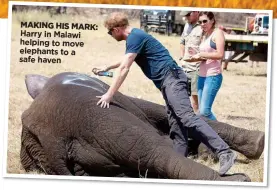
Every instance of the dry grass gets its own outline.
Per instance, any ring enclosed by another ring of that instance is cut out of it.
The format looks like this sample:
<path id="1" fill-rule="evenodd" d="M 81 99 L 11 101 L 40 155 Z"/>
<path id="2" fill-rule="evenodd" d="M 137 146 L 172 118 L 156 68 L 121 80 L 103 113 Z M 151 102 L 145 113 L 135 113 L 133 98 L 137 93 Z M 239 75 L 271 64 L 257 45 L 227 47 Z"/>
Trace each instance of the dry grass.
<path id="1" fill-rule="evenodd" d="M 21 166 L 19 157 L 20 149 L 21 123 L 20 117 L 23 111 L 32 103 L 32 99 L 27 93 L 23 77 L 27 74 L 41 74 L 47 76 L 51 76 L 59 72 L 70 71 L 79 72 L 91 75 L 91 69 L 102 65 L 115 63 L 121 59 L 125 49 L 125 42 L 116 43 L 114 39 L 107 35 L 102 23 L 94 17 L 90 19 L 75 16 L 73 17 L 60 16 L 50 18 L 46 13 L 33 13 L 13 15 L 12 36 L 11 46 L 12 46 L 11 62 L 9 112 L 8 156 L 7 169 L 7 173 L 25 173 Z M 254 75 L 264 75 L 267 73 L 266 68 L 266 63 L 262 63 L 259 68 L 251 68 L 244 63 L 238 64 L 230 64 L 228 72 L 224 72 L 224 78 L 222 88 L 221 88 L 214 104 L 213 110 L 219 120 L 229 123 L 242 128 L 265 131 L 266 91 L 266 77 L 259 77 Z M 81 48 L 77 48 L 75 56 L 62 57 L 62 64 L 19 63 L 19 57 L 22 56 L 19 52 L 19 48 L 23 48 L 19 45 L 20 33 L 20 28 L 19 21 L 29 20 L 36 21 L 36 19 L 55 22 L 83 22 L 92 23 L 99 22 L 99 31 L 83 31 L 81 41 L 85 42 L 85 47 Z M 129 74 L 120 91 L 126 94 L 159 103 L 164 104 L 161 94 L 147 78 L 143 74 L 137 65 L 134 63 Z M 264 153 L 259 160 L 251 161 L 248 164 L 238 163 L 232 168 L 230 172 L 243 172 L 249 175 L 253 182 L 263 182 L 264 165 Z M 152 34 L 156 37 L 168 48 L 172 55 L 176 60 L 179 56 L 179 37 L 170 36 L 170 37 L 157 34 Z M 205 161 L 198 159 L 197 161 L 217 170 L 219 166 L 218 163 L 213 163 L 211 159 Z M 101 79 L 109 84 L 111 83 L 112 79 L 103 77 Z M 132 25 L 138 27 L 138 22 L 133 20 Z M 238 155 L 241 160 L 246 160 L 242 155 Z"/>

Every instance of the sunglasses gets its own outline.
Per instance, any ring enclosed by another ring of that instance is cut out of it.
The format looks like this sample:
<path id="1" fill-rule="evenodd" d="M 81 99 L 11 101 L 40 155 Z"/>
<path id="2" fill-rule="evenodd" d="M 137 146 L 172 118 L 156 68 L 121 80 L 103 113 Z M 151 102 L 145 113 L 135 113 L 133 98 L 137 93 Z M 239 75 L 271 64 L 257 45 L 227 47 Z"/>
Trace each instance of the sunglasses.
<path id="1" fill-rule="evenodd" d="M 110 35 L 112 35 L 112 30 L 113 32 L 114 28 L 111 28 L 107 33 Z"/>
<path id="2" fill-rule="evenodd" d="M 209 21 L 207 20 L 201 20 L 203 21 L 199 20 L 198 22 L 201 26 L 202 23 L 205 24 Z"/>

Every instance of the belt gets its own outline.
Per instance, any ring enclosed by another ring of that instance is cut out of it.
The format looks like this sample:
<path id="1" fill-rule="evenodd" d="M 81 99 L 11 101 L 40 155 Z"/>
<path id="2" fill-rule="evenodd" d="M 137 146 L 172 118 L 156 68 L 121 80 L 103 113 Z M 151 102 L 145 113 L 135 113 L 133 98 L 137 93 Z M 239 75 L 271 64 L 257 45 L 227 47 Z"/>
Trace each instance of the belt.
<path id="1" fill-rule="evenodd" d="M 182 66 L 183 70 L 185 73 L 198 72 L 199 70 L 200 69 L 192 70 L 185 70 L 186 68 Z"/>
<path id="2" fill-rule="evenodd" d="M 182 69 L 170 68 L 165 74 L 163 79 L 161 83 L 161 86 L 163 86 L 164 81 L 171 75 L 172 75 L 176 78 L 178 78 L 178 70 L 180 70 Z"/>
<path id="3" fill-rule="evenodd" d="M 189 73 L 194 72 L 196 71 L 190 71 L 184 70 L 185 73 Z"/>
<path id="4" fill-rule="evenodd" d="M 185 66 L 184 65 L 180 66 L 182 67 L 184 72 L 187 73 L 192 72 L 194 71 L 187 71 Z"/>

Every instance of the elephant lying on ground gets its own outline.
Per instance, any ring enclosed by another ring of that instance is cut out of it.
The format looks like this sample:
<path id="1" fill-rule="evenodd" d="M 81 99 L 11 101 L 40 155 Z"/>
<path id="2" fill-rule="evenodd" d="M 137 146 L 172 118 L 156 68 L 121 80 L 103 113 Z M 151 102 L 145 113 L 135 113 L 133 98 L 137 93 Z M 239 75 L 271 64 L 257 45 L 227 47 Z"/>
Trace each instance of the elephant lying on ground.
<path id="1" fill-rule="evenodd" d="M 167 135 L 169 128 L 163 106 L 135 98 L 128 97 L 118 92 L 114 97 L 109 109 L 103 109 L 95 104 L 98 100 L 96 96 L 104 94 L 109 86 L 98 79 L 76 73 L 61 73 L 51 78 L 35 75 L 27 75 L 25 81 L 29 93 L 34 100 L 28 109 L 22 115 L 22 130 L 20 159 L 22 164 L 26 171 L 39 169 L 48 174 L 67 175 L 114 176 L 121 176 L 138 177 L 139 172 L 146 172 L 164 178 L 179 179 L 202 180 L 235 181 L 250 181 L 249 177 L 244 174 L 237 174 L 221 176 L 214 170 L 176 153 L 172 148 L 171 141 Z M 258 158 L 263 151 L 264 134 L 261 132 L 249 131 L 218 122 L 207 121 L 230 146 L 250 157 Z"/>

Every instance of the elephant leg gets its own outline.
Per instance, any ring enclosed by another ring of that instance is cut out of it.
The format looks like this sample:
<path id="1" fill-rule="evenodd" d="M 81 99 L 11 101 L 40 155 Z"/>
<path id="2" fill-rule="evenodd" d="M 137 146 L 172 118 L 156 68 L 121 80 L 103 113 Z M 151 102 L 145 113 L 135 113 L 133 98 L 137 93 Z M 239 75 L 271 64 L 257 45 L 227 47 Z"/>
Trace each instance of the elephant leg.
<path id="1" fill-rule="evenodd" d="M 27 172 L 30 171 L 39 170 L 49 174 L 54 174 L 54 173 L 47 164 L 48 163 L 44 153 L 43 148 L 36 137 L 24 126 L 23 125 L 22 131 L 22 135 L 21 140 L 22 138 L 21 146 L 20 157 L 21 163 L 23 167 Z"/>
<path id="2" fill-rule="evenodd" d="M 21 150 L 20 155 L 21 163 L 24 169 L 28 172 L 28 171 L 32 171 L 40 168 L 35 164 L 35 160 L 33 158 L 29 153 L 26 146 L 29 144 L 35 145 L 37 143 L 29 133 L 25 127 L 23 127 L 22 130 L 22 137 L 23 141 L 21 143 Z"/>
<path id="3" fill-rule="evenodd" d="M 68 150 L 68 156 L 74 166 L 73 171 L 74 169 L 74 175 L 83 175 L 104 176 L 115 176 L 119 174 L 124 172 L 124 171 L 120 166 L 115 164 L 110 160 L 106 157 L 102 155 L 99 153 L 85 141 L 81 139 L 74 139 L 68 147 L 70 147 Z"/>
<path id="4" fill-rule="evenodd" d="M 157 147 L 155 151 L 159 154 L 152 154 L 153 158 L 155 158 L 154 163 L 154 167 L 156 172 L 160 175 L 167 178 L 176 179 L 180 179 L 201 180 L 224 181 L 243 181 L 247 182 L 251 181 L 247 175 L 243 174 L 237 174 L 220 176 L 217 172 L 206 166 L 184 157 L 173 150 L 163 146 L 161 147 Z"/>
<path id="5" fill-rule="evenodd" d="M 56 175 L 72 175 L 72 174 L 68 168 L 68 164 L 69 164 L 66 150 L 65 139 L 56 137 L 51 134 L 47 135 L 41 135 L 39 139 L 44 150 L 46 158 L 47 158 L 49 165 Z"/>
<path id="6" fill-rule="evenodd" d="M 20 155 L 21 163 L 26 172 L 33 171 L 39 169 L 30 155 L 30 154 L 27 153 L 27 150 L 25 146 L 23 144 L 21 147 Z"/>
<path id="7" fill-rule="evenodd" d="M 226 123 L 210 120 L 208 118 L 202 117 L 202 119 L 210 125 L 227 144 L 233 149 L 243 154 L 248 158 L 253 159 L 258 159 L 261 155 L 264 149 L 264 132 L 258 131 L 247 130 L 242 128 L 235 127 Z M 153 126 L 163 133 L 168 134 L 170 129 L 167 119 L 165 108 L 163 105 L 158 104 L 148 101 L 131 97 L 127 97 L 130 99 L 147 115 L 155 125 Z M 195 152 L 196 147 L 195 145 L 191 152 Z M 188 145 L 190 146 L 190 142 Z"/>
<path id="8" fill-rule="evenodd" d="M 75 176 L 89 176 L 88 172 L 87 174 L 83 167 L 79 164 L 78 163 L 74 163 L 74 172 Z"/>
<path id="9" fill-rule="evenodd" d="M 258 159 L 261 155 L 263 153 L 264 147 L 264 140 L 265 136 L 264 132 L 258 131 L 254 131 L 241 128 L 235 127 L 231 125 L 221 122 L 210 120 L 206 118 L 203 118 L 219 135 L 232 149 L 237 151 L 241 153 L 247 157 L 247 158 L 254 159 Z"/>
<path id="10" fill-rule="evenodd" d="M 84 133 L 86 141 L 90 141 L 93 142 L 91 136 L 101 135 L 101 140 L 97 140 L 97 145 L 104 148 L 103 153 L 107 153 L 108 157 L 115 158 L 115 163 L 119 164 L 139 173 L 139 171 L 150 171 L 166 178 L 175 179 L 206 180 L 231 180 L 238 181 L 236 180 L 249 181 L 249 178 L 241 175 L 235 175 L 231 178 L 220 177 L 219 173 L 204 165 L 187 158 L 175 152 L 171 145 L 164 140 L 164 137 L 159 135 L 143 122 L 128 112 L 118 110 L 114 107 L 114 112 L 108 116 L 115 124 L 112 128 L 108 124 L 102 123 L 101 128 L 98 128 L 92 132 L 88 131 Z M 121 114 L 130 119 L 124 120 L 120 115 Z M 102 116 L 101 121 L 107 121 L 107 118 L 103 117 Z M 96 146 L 96 142 L 94 146 Z"/>

